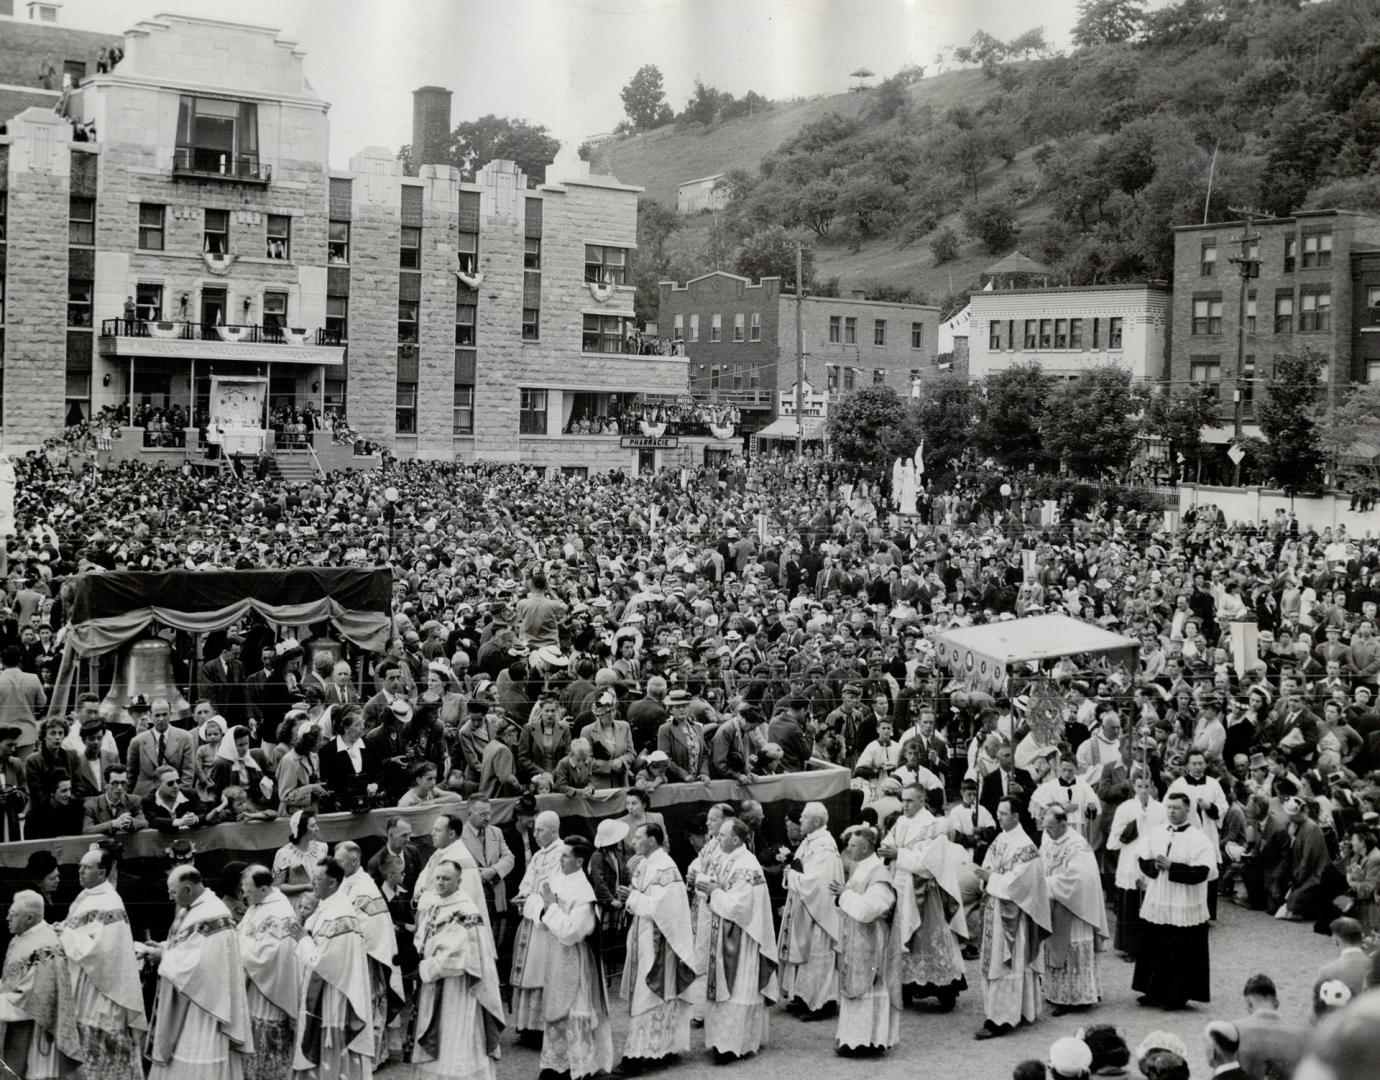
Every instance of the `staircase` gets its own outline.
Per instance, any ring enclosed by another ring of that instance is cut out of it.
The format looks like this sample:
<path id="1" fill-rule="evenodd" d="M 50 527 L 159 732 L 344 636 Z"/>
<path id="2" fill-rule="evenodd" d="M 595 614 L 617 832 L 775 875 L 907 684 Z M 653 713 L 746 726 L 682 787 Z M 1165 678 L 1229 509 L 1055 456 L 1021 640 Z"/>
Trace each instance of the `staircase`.
<path id="1" fill-rule="evenodd" d="M 286 450 L 279 448 L 273 459 L 271 474 L 276 473 L 278 478 L 290 484 L 297 485 L 311 482 L 317 479 L 317 470 L 310 452 L 302 450 Z"/>

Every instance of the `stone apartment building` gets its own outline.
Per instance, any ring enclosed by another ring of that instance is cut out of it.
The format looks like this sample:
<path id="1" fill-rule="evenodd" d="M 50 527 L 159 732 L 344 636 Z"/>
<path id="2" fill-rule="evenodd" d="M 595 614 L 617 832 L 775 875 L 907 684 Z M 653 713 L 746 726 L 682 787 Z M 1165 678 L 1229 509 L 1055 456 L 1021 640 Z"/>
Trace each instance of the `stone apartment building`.
<path id="1" fill-rule="evenodd" d="M 1098 286 L 996 289 L 971 293 L 968 311 L 969 373 L 974 380 L 1019 364 L 1038 363 L 1047 374 L 1072 379 L 1090 368 L 1112 363 L 1126 369 L 1140 382 L 1158 382 L 1164 377 L 1168 363 L 1172 298 L 1167 287 L 1156 283 Z"/>
<path id="2" fill-rule="evenodd" d="M 741 410 L 745 433 L 762 432 L 777 417 L 779 394 L 792 389 L 796 380 L 796 297 L 782 291 L 779 277 L 765 277 L 755 283 L 742 276 L 716 271 L 684 283 L 660 283 L 659 330 L 682 344 L 689 364 L 690 390 L 697 401 L 734 403 Z M 806 296 L 799 304 L 806 382 L 832 398 L 869 385 L 888 385 L 905 397 L 914 378 L 935 367 L 940 309 L 936 306 L 870 301 L 857 295 L 847 298 Z"/>
<path id="3" fill-rule="evenodd" d="M 1278 355 L 1311 349 L 1324 358 L 1323 380 L 1339 387 L 1380 378 L 1380 216 L 1335 209 L 1301 212 L 1287 218 L 1255 219 L 1247 235 L 1243 221 L 1176 228 L 1170 385 L 1209 385 L 1220 397 L 1224 422 L 1233 415 L 1242 277 L 1230 258 L 1243 256 L 1241 237 L 1253 237 L 1244 254 L 1258 266 L 1258 275 L 1245 282 L 1245 346 L 1241 388 L 1244 418 L 1250 420 L 1268 391 Z M 1223 442 L 1229 427 L 1209 438 Z"/>
<path id="4" fill-rule="evenodd" d="M 65 116 L 40 105 L 11 116 L 0 146 L 0 338 L 4 359 L 3 423 L 9 447 L 34 445 L 69 421 L 116 403 L 205 406 L 212 374 L 266 377 L 270 407 L 313 405 L 342 412 L 361 436 L 391 445 L 399 456 L 518 461 L 551 468 L 602 470 L 693 462 L 736 445 L 702 435 L 591 433 L 575 421 L 685 397 L 685 357 L 643 352 L 632 333 L 634 288 L 626 283 L 635 245 L 637 189 L 591 173 L 587 164 L 564 152 L 535 187 L 509 162 L 491 162 L 468 184 L 452 166 L 426 163 L 411 177 L 388 149 L 366 148 L 342 172 L 329 169 L 327 105 L 309 86 L 300 49 L 271 30 L 172 14 L 140 22 L 123 37 L 124 57 L 114 70 L 87 75 L 70 95 Z M 449 125 L 449 91 L 427 86 L 414 94 L 414 144 L 420 161 L 438 161 Z"/>

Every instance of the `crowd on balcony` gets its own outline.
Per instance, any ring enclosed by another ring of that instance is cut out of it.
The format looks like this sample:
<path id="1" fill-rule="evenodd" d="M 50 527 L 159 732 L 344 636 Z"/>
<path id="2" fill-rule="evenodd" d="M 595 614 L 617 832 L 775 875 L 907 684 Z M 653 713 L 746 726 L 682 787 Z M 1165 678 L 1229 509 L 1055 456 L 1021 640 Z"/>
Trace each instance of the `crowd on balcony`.
<path id="1" fill-rule="evenodd" d="M 738 432 L 740 417 L 739 408 L 730 404 L 711 404 L 686 401 L 668 402 L 635 402 L 624 405 L 616 395 L 611 395 L 607 414 L 580 413 L 572 417 L 565 429 L 565 434 L 622 435 L 661 435 L 706 436 L 714 434 L 715 429 L 726 432 L 723 437 L 734 437 Z"/>

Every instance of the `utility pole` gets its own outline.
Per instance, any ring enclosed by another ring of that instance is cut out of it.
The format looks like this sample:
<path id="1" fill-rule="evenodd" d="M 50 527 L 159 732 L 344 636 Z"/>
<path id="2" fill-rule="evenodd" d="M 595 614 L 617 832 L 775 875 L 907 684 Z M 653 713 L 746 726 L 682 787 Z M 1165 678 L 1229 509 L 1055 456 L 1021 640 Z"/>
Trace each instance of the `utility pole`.
<path id="1" fill-rule="evenodd" d="M 798 462 L 803 459 L 804 366 L 802 307 L 803 303 L 803 283 L 802 279 L 803 247 L 798 241 L 796 256 L 796 302 L 795 307 L 796 355 L 796 409 L 797 421 L 796 444 L 796 458 Z"/>
<path id="2" fill-rule="evenodd" d="M 1233 446 L 1239 446 L 1243 439 L 1243 391 L 1246 326 L 1246 303 L 1249 283 L 1259 276 L 1260 260 L 1251 256 L 1251 246 L 1259 242 L 1260 236 L 1251 234 L 1253 214 L 1253 208 L 1240 209 L 1229 208 L 1230 213 L 1239 213 L 1245 217 L 1242 236 L 1234 242 L 1240 246 L 1240 255 L 1231 257 L 1229 261 L 1238 268 L 1241 277 L 1238 302 L 1237 345 L 1233 398 L 1234 406 L 1234 431 Z M 1236 459 L 1233 463 L 1233 486 L 1240 487 L 1240 462 Z"/>

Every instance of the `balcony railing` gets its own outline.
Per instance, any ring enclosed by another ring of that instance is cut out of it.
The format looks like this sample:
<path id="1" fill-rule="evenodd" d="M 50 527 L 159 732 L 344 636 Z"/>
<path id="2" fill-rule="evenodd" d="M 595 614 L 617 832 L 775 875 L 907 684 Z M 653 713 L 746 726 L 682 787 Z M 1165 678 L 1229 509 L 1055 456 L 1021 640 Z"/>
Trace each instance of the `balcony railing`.
<path id="1" fill-rule="evenodd" d="M 174 176 L 185 176 L 197 179 L 215 179 L 233 182 L 268 184 L 271 180 L 271 167 L 259 161 L 258 154 L 233 154 L 225 151 L 205 148 L 180 146 L 176 148 L 173 165 Z"/>
<path id="2" fill-rule="evenodd" d="M 741 407 L 771 407 L 776 396 L 773 391 L 760 388 L 752 389 L 736 389 L 712 388 L 691 383 L 691 394 L 696 402 L 731 404 Z"/>
<path id="3" fill-rule="evenodd" d="M 131 337 L 172 340 L 266 344 L 327 346 L 339 347 L 345 345 L 338 332 L 319 328 L 313 332 L 300 328 L 247 324 L 221 325 L 180 320 L 172 321 L 117 318 L 102 320 L 100 336 Z"/>

